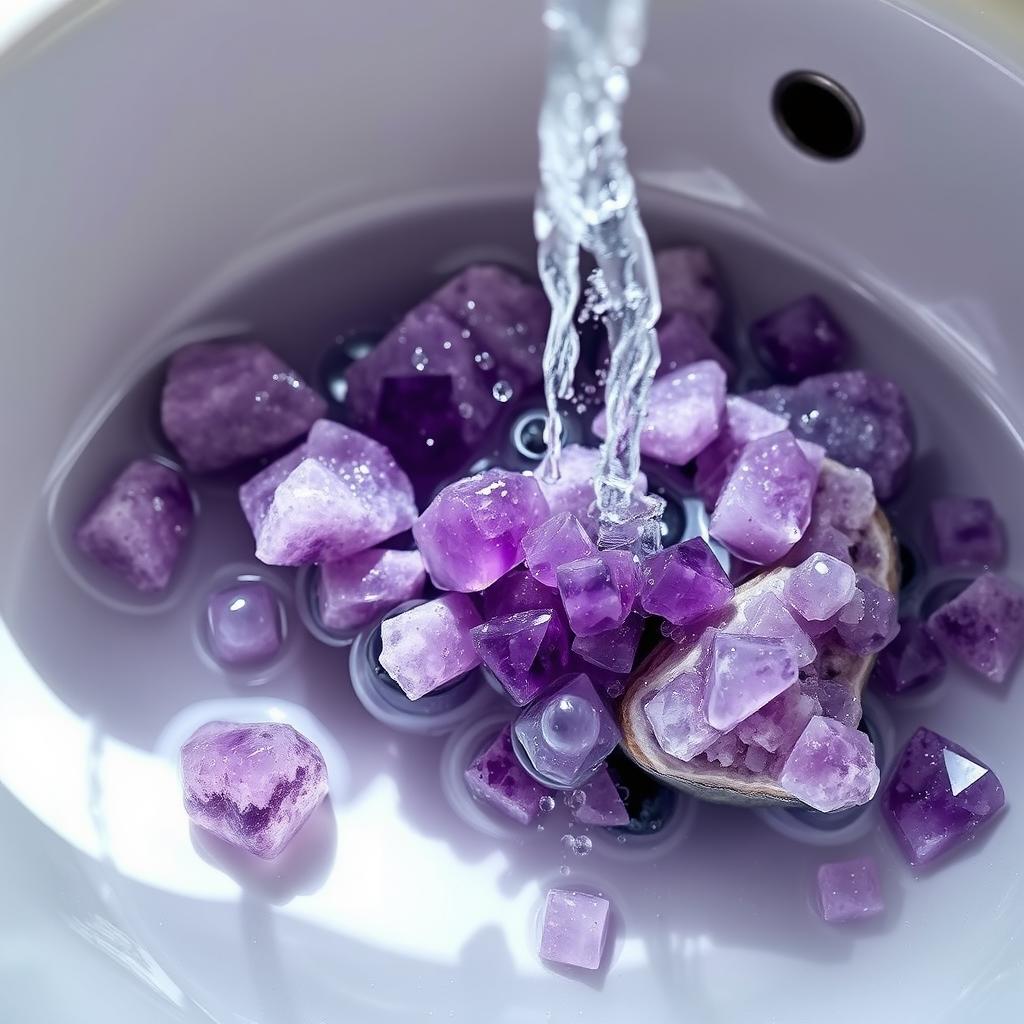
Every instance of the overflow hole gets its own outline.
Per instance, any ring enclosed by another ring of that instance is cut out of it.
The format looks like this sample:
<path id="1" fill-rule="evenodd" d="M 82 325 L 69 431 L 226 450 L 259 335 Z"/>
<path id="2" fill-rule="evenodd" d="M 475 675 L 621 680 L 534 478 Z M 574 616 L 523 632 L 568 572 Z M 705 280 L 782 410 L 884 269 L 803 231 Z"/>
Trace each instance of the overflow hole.
<path id="1" fill-rule="evenodd" d="M 798 149 L 821 159 L 836 160 L 848 157 L 857 150 L 864 136 L 864 121 L 858 105 L 846 89 L 833 80 L 817 72 L 797 71 L 786 75 L 778 81 L 773 92 L 772 105 L 776 120 L 783 133 Z"/>

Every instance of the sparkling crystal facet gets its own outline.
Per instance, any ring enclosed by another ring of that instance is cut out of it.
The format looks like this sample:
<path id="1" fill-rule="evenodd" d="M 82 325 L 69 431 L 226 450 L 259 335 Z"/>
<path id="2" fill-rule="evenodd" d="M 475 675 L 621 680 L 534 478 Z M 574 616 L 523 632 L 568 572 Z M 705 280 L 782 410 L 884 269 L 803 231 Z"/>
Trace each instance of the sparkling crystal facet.
<path id="1" fill-rule="evenodd" d="M 632 668 L 643 629 L 643 617 L 634 611 L 618 628 L 587 636 L 576 636 L 572 643 L 572 650 L 588 663 L 618 674 L 627 674 Z"/>
<path id="2" fill-rule="evenodd" d="M 857 592 L 863 597 L 859 602 L 855 599 L 850 602 L 857 611 L 848 616 L 845 610 L 840 612 L 835 624 L 836 629 L 844 646 L 855 654 L 866 655 L 878 652 L 888 645 L 898 632 L 898 602 L 895 595 L 864 577 L 858 577 Z"/>
<path id="3" fill-rule="evenodd" d="M 608 931 L 610 903 L 607 899 L 587 893 L 553 889 L 547 893 L 541 924 L 540 955 L 542 959 L 566 965 L 594 970 L 600 966 Z"/>
<path id="4" fill-rule="evenodd" d="M 856 574 L 851 566 L 827 554 L 818 552 L 793 569 L 786 579 L 782 596 L 787 606 L 805 620 L 823 621 L 835 615 L 852 600 L 857 584 Z"/>
<path id="5" fill-rule="evenodd" d="M 596 547 L 577 517 L 571 513 L 562 513 L 531 529 L 524 537 L 522 547 L 528 571 L 540 582 L 549 587 L 556 587 L 556 570 L 560 565 L 593 555 L 596 551 Z"/>
<path id="6" fill-rule="evenodd" d="M 558 566 L 557 575 L 558 588 L 572 629 L 579 636 L 588 636 L 614 629 L 623 624 L 631 611 L 639 589 L 639 577 L 636 562 L 631 553 L 624 551 L 602 551 L 592 556 Z"/>
<path id="7" fill-rule="evenodd" d="M 715 637 L 707 708 L 709 724 L 722 731 L 731 729 L 797 681 L 799 669 L 794 645 L 784 640 L 719 632 Z"/>
<path id="8" fill-rule="evenodd" d="M 569 663 L 569 643 L 561 616 L 556 610 L 542 609 L 520 612 L 492 619 L 472 630 L 473 641 L 483 662 L 493 673 L 514 703 L 521 706 L 530 702 L 560 675 L 564 673 Z"/>
<path id="9" fill-rule="evenodd" d="M 873 916 L 885 909 L 877 865 L 872 857 L 860 857 L 847 861 L 822 864 L 817 873 L 818 908 L 823 920 L 832 923 L 843 923 Z"/>
<path id="10" fill-rule="evenodd" d="M 373 548 L 343 560 L 326 563 L 320 567 L 317 585 L 317 597 L 319 617 L 324 626 L 331 630 L 346 631 L 360 628 L 398 605 L 421 596 L 426 579 L 422 558 L 416 550 L 393 550 Z"/>
<path id="11" fill-rule="evenodd" d="M 703 752 L 720 737 L 721 733 L 708 724 L 706 709 L 706 684 L 701 675 L 692 671 L 684 671 L 660 688 L 644 706 L 644 712 L 661 748 L 671 756 L 687 761 Z"/>
<path id="12" fill-rule="evenodd" d="M 520 764 L 512 747 L 510 726 L 506 726 L 494 741 L 469 765 L 464 774 L 467 787 L 472 795 L 514 820 L 525 825 L 534 821 L 540 813 L 541 800 L 551 792 L 529 775 Z"/>
<path id="13" fill-rule="evenodd" d="M 700 536 L 662 550 L 646 558 L 641 565 L 640 604 L 651 615 L 659 615 L 675 625 L 685 626 L 694 624 L 723 610 L 731 601 L 734 588 L 723 568 L 706 542 Z"/>
<path id="14" fill-rule="evenodd" d="M 207 607 L 210 642 L 214 654 L 221 663 L 234 666 L 259 664 L 271 660 L 280 649 L 282 641 L 281 607 L 274 590 L 265 583 L 254 581 L 236 583 L 211 595 Z"/>

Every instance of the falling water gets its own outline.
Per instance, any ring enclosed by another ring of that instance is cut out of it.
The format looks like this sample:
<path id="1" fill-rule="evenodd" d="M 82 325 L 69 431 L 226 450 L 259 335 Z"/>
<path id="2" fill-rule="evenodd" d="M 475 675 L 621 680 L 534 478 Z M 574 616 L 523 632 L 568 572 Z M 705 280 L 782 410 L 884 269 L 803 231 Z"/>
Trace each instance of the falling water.
<path id="1" fill-rule="evenodd" d="M 548 421 L 546 433 L 548 452 L 542 471 L 550 478 L 558 477 L 562 432 L 558 400 L 571 398 L 580 345 L 573 318 L 580 298 L 580 249 L 591 254 L 597 266 L 585 298 L 585 314 L 603 317 L 612 351 L 606 387 L 608 433 L 595 486 L 601 545 L 657 548 L 662 501 L 655 497 L 636 500 L 632 490 L 640 465 L 639 439 L 650 386 L 660 358 L 654 326 L 660 314 L 660 299 L 649 242 L 639 217 L 634 180 L 629 171 L 621 135 L 621 111 L 629 90 L 628 69 L 636 64 L 642 52 L 647 0 L 549 0 L 544 15 L 551 47 L 547 85 L 539 122 L 541 183 L 534 218 L 540 276 L 552 307 L 544 364 Z"/>

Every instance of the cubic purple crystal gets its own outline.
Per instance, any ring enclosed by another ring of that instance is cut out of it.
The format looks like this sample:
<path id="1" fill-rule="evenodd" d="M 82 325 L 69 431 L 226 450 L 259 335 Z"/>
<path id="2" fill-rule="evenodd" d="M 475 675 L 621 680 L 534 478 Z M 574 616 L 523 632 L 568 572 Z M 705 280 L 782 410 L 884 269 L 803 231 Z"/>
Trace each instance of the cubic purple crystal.
<path id="1" fill-rule="evenodd" d="M 282 641 L 282 620 L 280 603 L 273 589 L 263 582 L 238 582 L 213 594 L 208 600 L 207 613 L 210 641 L 214 655 L 221 663 L 234 666 L 259 664 L 271 660 L 280 649 Z"/>
<path id="2" fill-rule="evenodd" d="M 560 565 L 593 555 L 596 551 L 596 547 L 577 517 L 571 513 L 562 513 L 531 529 L 523 539 L 522 547 L 528 571 L 541 583 L 549 587 L 556 587 L 556 570 Z"/>
<path id="3" fill-rule="evenodd" d="M 946 655 L 994 682 L 1004 683 L 1024 647 L 1024 593 L 1013 583 L 992 573 L 985 573 L 974 581 L 961 593 L 934 612 L 927 621 L 927 628 L 933 638 Z"/>
<path id="4" fill-rule="evenodd" d="M 1005 804 L 1003 788 L 994 771 L 967 750 L 923 726 L 916 731 L 898 759 L 881 797 L 882 811 L 908 861 L 913 865 L 927 863 L 973 837 Z"/>
<path id="5" fill-rule="evenodd" d="M 532 823 L 540 813 L 541 800 L 551 792 L 529 775 L 520 764 L 514 752 L 511 740 L 511 726 L 505 726 L 494 742 L 479 755 L 465 771 L 464 776 L 468 790 L 475 797 L 488 804 L 503 814 L 524 825 Z"/>
<path id="6" fill-rule="evenodd" d="M 582 824 L 609 827 L 628 825 L 630 819 L 630 815 L 614 782 L 607 768 L 601 768 L 578 792 L 582 797 L 582 802 L 572 801 L 573 815 L 576 821 Z"/>
<path id="7" fill-rule="evenodd" d="M 654 261 L 660 292 L 662 311 L 665 316 L 680 312 L 691 314 L 709 335 L 714 333 L 722 314 L 722 305 L 721 291 L 712 261 L 707 251 L 700 246 L 682 246 L 657 252 Z"/>
<path id="8" fill-rule="evenodd" d="M 86 554 L 140 592 L 151 593 L 162 591 L 168 585 L 194 521 L 194 508 L 188 488 L 180 474 L 168 466 L 151 459 L 140 459 L 130 463 L 111 484 L 74 533 L 76 544 Z"/>
<path id="9" fill-rule="evenodd" d="M 1006 553 L 1005 529 L 991 502 L 985 499 L 957 497 L 944 497 L 931 502 L 929 516 L 933 546 L 939 564 L 947 566 L 974 566 L 997 567 L 1005 561 Z"/>
<path id="10" fill-rule="evenodd" d="M 871 678 L 872 686 L 889 695 L 897 695 L 933 683 L 940 678 L 946 668 L 946 660 L 922 623 L 916 619 L 906 619 L 900 625 L 899 632 L 892 642 L 878 655 Z"/>
<path id="11" fill-rule="evenodd" d="M 794 645 L 783 640 L 720 632 L 715 635 L 707 708 L 709 724 L 722 731 L 731 729 L 797 681 L 799 669 Z"/>
<path id="12" fill-rule="evenodd" d="M 240 724 L 217 721 L 201 726 L 182 747 L 181 756 L 185 809 L 193 823 L 231 844 L 268 860 L 279 855 L 328 792 L 327 768 L 318 747 L 289 725 L 277 723 Z"/>
<path id="13" fill-rule="evenodd" d="M 435 690 L 480 664 L 480 659 L 472 640 L 471 630 L 482 623 L 473 601 L 463 594 L 451 593 L 419 605 L 383 621 L 381 628 L 382 649 L 379 662 L 412 701 Z"/>
<path id="14" fill-rule="evenodd" d="M 326 413 L 326 402 L 264 345 L 254 342 L 205 342 L 185 346 L 171 357 L 161 399 L 161 427 L 189 470 L 204 473 L 222 469 L 273 452 L 306 433 L 314 422 Z"/>
<path id="15" fill-rule="evenodd" d="M 823 716 L 815 716 L 809 722 L 785 762 L 778 781 L 783 789 L 817 811 L 830 812 L 864 804 L 873 796 L 878 786 L 879 774 L 871 741 L 865 733 Z"/>
<path id="16" fill-rule="evenodd" d="M 668 754 L 683 761 L 687 761 L 707 750 L 722 734 L 708 723 L 706 711 L 706 685 L 704 679 L 695 671 L 685 671 L 661 687 L 644 706 L 644 712 L 660 747 Z"/>
<path id="17" fill-rule="evenodd" d="M 820 374 L 837 368 L 848 355 L 850 348 L 849 338 L 823 301 L 813 294 L 796 300 L 756 321 L 750 328 L 751 344 L 756 356 L 775 378 L 788 382 L 797 381 L 814 374 Z"/>
<path id="18" fill-rule="evenodd" d="M 540 957 L 549 961 L 592 970 L 600 966 L 608 931 L 610 903 L 606 898 L 580 892 L 552 889 L 547 894 L 541 925 Z"/>
<path id="19" fill-rule="evenodd" d="M 831 923 L 844 923 L 873 916 L 885 910 L 877 864 L 872 857 L 860 857 L 851 860 L 824 864 L 819 867 L 817 874 L 817 902 L 819 912 L 824 920 Z"/>
<path id="20" fill-rule="evenodd" d="M 732 552 L 745 560 L 759 564 L 770 564 L 785 555 L 801 537 L 809 522 L 817 474 L 787 430 L 747 443 L 720 496 L 710 520 L 710 533 Z"/>
<path id="21" fill-rule="evenodd" d="M 782 597 L 788 607 L 803 619 L 819 621 L 828 619 L 835 615 L 851 601 L 857 586 L 856 574 L 851 566 L 827 554 L 819 552 L 814 554 L 789 574 L 784 585 Z"/>
<path id="22" fill-rule="evenodd" d="M 639 579 L 636 562 L 631 552 L 616 550 L 599 552 L 593 556 L 560 565 L 556 573 L 559 591 L 571 627 L 578 636 L 588 636 L 614 629 L 623 624 L 631 611 L 639 589 Z"/>
<path id="23" fill-rule="evenodd" d="M 566 630 L 559 613 L 549 609 L 531 610 L 492 619 L 471 629 L 473 642 L 483 662 L 491 671 L 514 703 L 521 706 L 530 702 L 556 678 L 564 673 L 569 663 L 569 648 Z"/>
<path id="24" fill-rule="evenodd" d="M 328 562 L 320 567 L 317 580 L 317 601 L 320 621 L 327 629 L 343 632 L 361 628 L 380 615 L 405 602 L 422 596 L 426 575 L 421 556 L 414 550 L 394 550 L 374 548 L 340 561 Z"/>
<path id="25" fill-rule="evenodd" d="M 591 664 L 617 674 L 626 674 L 632 669 L 637 649 L 643 629 L 643 617 L 635 611 L 617 628 L 588 636 L 576 636 L 572 643 L 572 650 L 581 658 Z"/>
<path id="26" fill-rule="evenodd" d="M 817 650 L 813 641 L 782 602 L 774 593 L 766 592 L 749 600 L 743 607 L 743 622 L 734 630 L 745 635 L 780 639 L 792 646 L 798 666 L 803 667 L 812 663 L 817 657 Z"/>
<path id="27" fill-rule="evenodd" d="M 735 588 L 709 546 L 702 538 L 696 537 L 662 550 L 646 558 L 641 565 L 640 603 L 647 613 L 663 617 L 674 624 L 682 626 L 694 624 L 721 611 L 729 605 Z"/>
<path id="28" fill-rule="evenodd" d="M 561 607 L 558 591 L 545 587 L 524 569 L 513 569 L 482 592 L 484 618 L 488 620 L 518 612 Z"/>
<path id="29" fill-rule="evenodd" d="M 552 516 L 568 513 L 574 514 L 585 527 L 591 528 L 589 511 L 595 500 L 594 481 L 599 471 L 601 456 L 600 449 L 571 444 L 562 449 L 559 465 L 559 478 L 556 482 L 547 480 L 542 472 L 537 475 L 537 481 L 548 503 Z M 648 485 L 646 475 L 641 471 L 638 475 L 634 487 L 634 495 L 646 494 Z"/>
<path id="30" fill-rule="evenodd" d="M 655 381 L 650 390 L 647 416 L 640 437 L 640 449 L 643 454 L 674 465 L 685 465 L 717 437 L 724 415 L 726 379 L 724 371 L 717 363 L 707 360 L 685 367 Z M 603 411 L 593 422 L 593 431 L 604 439 L 607 430 L 606 415 Z"/>
<path id="31" fill-rule="evenodd" d="M 536 480 L 531 476 L 498 469 L 490 470 L 452 483 L 442 490 L 414 524 L 413 533 L 433 582 L 438 588 L 466 592 L 482 591 L 519 563 L 523 557 L 522 543 L 528 531 L 550 518 L 548 506 Z"/>

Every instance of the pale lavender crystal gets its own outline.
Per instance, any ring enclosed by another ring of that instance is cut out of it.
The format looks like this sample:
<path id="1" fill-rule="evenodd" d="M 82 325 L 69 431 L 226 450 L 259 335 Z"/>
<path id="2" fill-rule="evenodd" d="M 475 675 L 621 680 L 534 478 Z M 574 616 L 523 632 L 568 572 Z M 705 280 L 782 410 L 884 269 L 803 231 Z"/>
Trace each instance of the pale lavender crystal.
<path id="1" fill-rule="evenodd" d="M 338 560 L 357 553 L 411 527 L 417 513 L 410 482 L 385 446 L 339 423 L 321 419 L 314 424 L 304 445 L 262 471 L 239 489 L 239 501 L 257 541 L 256 556 L 268 564 L 295 565 Z"/>
<path id="2" fill-rule="evenodd" d="M 898 759 L 881 795 L 882 811 L 904 854 L 912 865 L 925 864 L 969 840 L 1002 809 L 1005 800 L 1003 788 L 993 769 L 964 748 L 923 726 L 914 733 Z"/>
<path id="3" fill-rule="evenodd" d="M 685 465 L 717 437 L 724 417 L 726 379 L 724 371 L 716 362 L 705 360 L 685 367 L 655 381 L 650 390 L 647 415 L 640 437 L 640 449 L 643 454 L 674 465 Z M 593 422 L 593 431 L 604 439 L 607 430 L 606 415 L 603 411 Z"/>
<path id="4" fill-rule="evenodd" d="M 962 566 L 995 567 L 1005 562 L 1006 552 L 1005 526 L 989 500 L 977 498 L 947 497 L 931 501 L 929 516 L 932 544 L 939 564 L 947 566 Z"/>
<path id="5" fill-rule="evenodd" d="M 802 671 L 800 684 L 802 692 L 817 702 L 821 708 L 821 714 L 851 728 L 856 728 L 862 717 L 861 701 L 858 695 L 854 693 L 846 680 L 841 677 L 831 677 L 826 674 L 819 674 L 816 670 L 817 666 L 809 666 Z"/>
<path id="6" fill-rule="evenodd" d="M 632 669 L 637 649 L 643 629 L 644 620 L 640 614 L 633 612 L 620 627 L 588 636 L 576 636 L 572 643 L 572 651 L 589 663 L 617 674 L 626 674 Z"/>
<path id="7" fill-rule="evenodd" d="M 905 481 L 913 448 L 913 427 L 906 399 L 898 385 L 888 379 L 863 371 L 848 371 L 811 377 L 792 387 L 779 386 L 747 394 L 747 398 L 790 420 L 790 428 L 796 436 L 823 445 L 831 458 L 847 466 L 863 468 L 871 475 L 877 496 L 884 501 L 892 497 Z"/>
<path id="8" fill-rule="evenodd" d="M 186 812 L 193 823 L 231 844 L 265 859 L 278 856 L 328 792 L 327 768 L 318 747 L 289 725 L 277 723 L 241 724 L 217 721 L 201 726 L 181 748 L 181 764 Z"/>
<path id="9" fill-rule="evenodd" d="M 531 529 L 523 539 L 522 548 L 527 569 L 539 582 L 549 587 L 556 587 L 556 571 L 559 565 L 593 555 L 596 551 L 595 545 L 577 517 L 571 513 L 562 513 Z"/>
<path id="10" fill-rule="evenodd" d="M 552 889 L 547 894 L 542 920 L 539 954 L 542 959 L 561 964 L 593 970 L 600 966 L 608 932 L 610 904 L 606 898 L 581 892 Z"/>
<path id="11" fill-rule="evenodd" d="M 706 684 L 701 675 L 692 671 L 684 671 L 660 688 L 644 706 L 644 712 L 660 747 L 668 754 L 686 762 L 704 752 L 720 737 L 721 733 L 708 723 L 706 711 Z"/>
<path id="12" fill-rule="evenodd" d="M 702 755 L 710 762 L 716 762 L 723 767 L 729 768 L 745 759 L 747 751 L 735 732 L 727 732 L 714 741 Z"/>
<path id="13" fill-rule="evenodd" d="M 593 556 L 560 565 L 557 571 L 558 588 L 571 627 L 578 636 L 588 636 L 614 629 L 623 624 L 632 610 L 639 588 L 637 562 L 629 551 L 612 550 L 599 552 Z"/>
<path id="14" fill-rule="evenodd" d="M 571 801 L 574 819 L 581 824 L 608 827 L 628 825 L 631 817 L 624 804 L 622 797 L 607 768 L 601 768 L 578 792 L 579 796 Z"/>
<path id="15" fill-rule="evenodd" d="M 480 659 L 472 640 L 471 630 L 482 623 L 473 601 L 463 594 L 451 593 L 416 606 L 383 621 L 381 628 L 382 649 L 379 662 L 412 701 L 435 690 L 480 664 Z"/>
<path id="16" fill-rule="evenodd" d="M 799 669 L 795 645 L 784 640 L 721 632 L 715 635 L 707 705 L 708 722 L 715 728 L 723 731 L 731 729 L 797 681 Z"/>
<path id="17" fill-rule="evenodd" d="M 599 449 L 574 444 L 563 447 L 559 463 L 560 474 L 557 481 L 548 481 L 542 472 L 537 475 L 538 483 L 548 503 L 552 516 L 572 512 L 586 527 L 592 523 L 589 511 L 595 500 L 594 481 L 599 471 L 601 455 Z M 647 477 L 642 471 L 638 474 L 634 487 L 634 494 L 641 495 L 647 492 Z"/>
<path id="18" fill-rule="evenodd" d="M 857 591 L 861 599 L 852 598 L 850 604 L 855 610 L 851 615 L 844 610 L 839 613 L 835 627 L 845 647 L 855 654 L 864 655 L 876 653 L 889 644 L 898 632 L 898 602 L 895 595 L 862 576 L 857 579 Z"/>
<path id="19" fill-rule="evenodd" d="M 820 866 L 817 873 L 817 904 L 819 912 L 824 920 L 831 923 L 844 923 L 877 915 L 885 910 L 877 864 L 873 858 L 865 856 L 842 862 L 827 863 Z"/>
<path id="20" fill-rule="evenodd" d="M 994 682 L 1003 683 L 1017 661 L 1024 646 L 1024 592 L 1015 584 L 998 575 L 985 573 L 973 582 L 960 594 L 942 606 L 929 617 L 927 624 L 929 632 L 946 655 Z"/>
<path id="21" fill-rule="evenodd" d="M 857 586 L 857 575 L 851 566 L 825 553 L 819 552 L 810 556 L 805 562 L 794 568 L 785 581 L 782 596 L 788 607 L 803 619 L 819 621 L 825 620 L 835 615 L 852 600 Z"/>
<path id="22" fill-rule="evenodd" d="M 777 380 L 789 382 L 836 369 L 845 359 L 851 347 L 847 334 L 821 299 L 812 294 L 798 299 L 756 321 L 750 328 L 751 343 L 756 356 Z"/>
<path id="23" fill-rule="evenodd" d="M 808 526 L 817 474 L 789 431 L 782 431 L 746 444 L 721 493 L 710 520 L 710 533 L 733 553 L 750 562 L 768 564 L 778 560 L 794 546 Z"/>
<path id="24" fill-rule="evenodd" d="M 664 315 L 656 327 L 661 359 L 656 377 L 665 376 L 681 368 L 702 360 L 711 360 L 719 364 L 729 378 L 735 373 L 734 362 L 711 338 L 696 316 L 684 311 L 677 311 Z"/>
<path id="25" fill-rule="evenodd" d="M 822 711 L 820 704 L 813 698 L 803 693 L 798 685 L 792 685 L 737 725 L 735 731 L 736 737 L 749 746 L 755 746 L 770 754 L 788 753 L 799 739 L 810 720 Z"/>
<path id="26" fill-rule="evenodd" d="M 273 658 L 280 649 L 282 641 L 282 622 L 281 605 L 273 589 L 264 582 L 251 581 L 238 583 L 212 594 L 208 601 L 207 612 L 210 642 L 214 654 L 221 663 L 234 666 L 260 664 Z"/>
<path id="27" fill-rule="evenodd" d="M 515 721 L 514 732 L 525 755 L 536 772 L 542 777 L 559 786 L 574 786 L 585 779 L 614 749 L 620 738 L 613 715 L 586 675 L 580 674 L 569 678 L 523 711 Z"/>
<path id="28" fill-rule="evenodd" d="M 817 811 L 830 812 L 864 804 L 874 795 L 879 783 L 879 770 L 875 761 L 872 743 L 865 733 L 823 716 L 815 716 L 810 721 L 786 760 L 778 781 L 783 789 Z"/>
<path id="29" fill-rule="evenodd" d="M 711 258 L 706 249 L 698 246 L 682 246 L 659 251 L 655 256 L 655 266 L 660 292 L 662 310 L 664 315 L 682 312 L 692 315 L 708 334 L 712 334 L 720 322 L 723 306 L 720 287 Z"/>
<path id="30" fill-rule="evenodd" d="M 76 530 L 75 540 L 78 547 L 105 569 L 118 576 L 138 591 L 146 593 L 160 592 L 167 587 L 193 525 L 194 509 L 188 488 L 180 474 L 168 466 L 151 459 L 140 459 L 130 463 L 110 485 Z"/>
<path id="31" fill-rule="evenodd" d="M 263 344 L 255 342 L 203 342 L 183 347 L 171 358 L 161 400 L 162 429 L 188 469 L 194 472 L 214 472 L 277 450 L 306 433 L 314 422 L 326 413 L 326 402 Z"/>
<path id="32" fill-rule="evenodd" d="M 374 548 L 339 561 L 328 562 L 320 567 L 317 582 L 317 598 L 320 621 L 329 629 L 339 631 L 359 629 L 380 615 L 405 602 L 422 596 L 426 578 L 422 558 L 416 550 L 394 550 Z"/>
<path id="33" fill-rule="evenodd" d="M 697 537 L 664 549 L 646 558 L 641 565 L 640 603 L 647 613 L 660 616 L 678 626 L 689 626 L 720 612 L 728 606 L 733 596 L 734 588 L 727 575 L 709 546 L 702 538 Z"/>
<path id="34" fill-rule="evenodd" d="M 524 569 L 514 569 L 500 578 L 482 592 L 483 615 L 486 620 L 513 614 L 518 612 L 561 607 L 557 591 L 544 586 Z"/>
<path id="35" fill-rule="evenodd" d="M 523 539 L 531 529 L 550 518 L 548 506 L 536 480 L 532 476 L 498 469 L 491 469 L 448 485 L 434 499 L 413 526 L 414 537 L 435 587 L 469 593 L 483 590 L 523 560 Z"/>
<path id="36" fill-rule="evenodd" d="M 741 397 L 731 395 L 726 397 L 725 412 L 719 434 L 696 458 L 696 472 L 694 483 L 698 494 L 708 507 L 712 508 L 747 443 L 786 429 L 788 425 L 788 418 L 778 415 Z"/>
<path id="37" fill-rule="evenodd" d="M 743 621 L 735 631 L 748 635 L 780 639 L 792 645 L 798 666 L 803 667 L 812 663 L 817 658 L 817 650 L 813 641 L 778 597 L 773 592 L 765 592 L 749 600 L 743 607 Z"/>
<path id="38" fill-rule="evenodd" d="M 878 655 L 871 678 L 872 686 L 889 695 L 897 695 L 933 683 L 942 676 L 947 661 L 925 627 L 918 619 L 911 618 L 901 621 L 898 636 Z"/>
<path id="39" fill-rule="evenodd" d="M 511 740 L 511 726 L 505 726 L 495 740 L 467 767 L 464 776 L 468 790 L 473 796 L 521 824 L 526 825 L 534 821 L 540 813 L 542 800 L 552 792 L 526 772 L 515 755 Z"/>
<path id="40" fill-rule="evenodd" d="M 569 666 L 569 642 L 561 615 L 552 609 L 539 609 L 532 611 L 524 611 L 493 619 L 471 629 L 473 642 L 483 662 L 491 671 L 514 703 L 522 707 L 534 699 Z"/>

